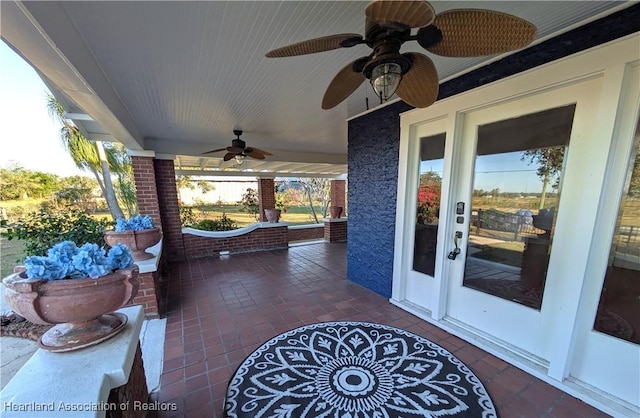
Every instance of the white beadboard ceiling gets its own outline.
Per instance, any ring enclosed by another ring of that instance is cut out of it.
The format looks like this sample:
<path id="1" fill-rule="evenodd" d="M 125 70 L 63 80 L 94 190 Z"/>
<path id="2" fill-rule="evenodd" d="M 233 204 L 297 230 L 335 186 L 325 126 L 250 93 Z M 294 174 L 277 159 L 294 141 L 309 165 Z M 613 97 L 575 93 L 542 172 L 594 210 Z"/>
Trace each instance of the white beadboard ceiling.
<path id="1" fill-rule="evenodd" d="M 343 66 L 370 51 L 366 45 L 298 57 L 267 59 L 263 55 L 271 49 L 311 38 L 340 33 L 364 33 L 364 1 L 205 1 L 185 2 L 121 1 L 17 2 L 1 1 L 2 39 L 33 65 L 70 113 L 80 115 L 74 119 L 88 137 L 98 140 L 118 140 L 134 151 L 153 151 L 156 156 L 175 157 L 177 169 L 193 174 L 198 170 L 217 170 L 210 172 L 246 170 L 246 176 L 258 172 L 279 174 L 304 173 L 332 176 L 346 173 L 347 129 L 346 119 L 366 110 L 366 97 L 372 108 L 378 104 L 367 82 L 342 104 L 331 110 L 322 110 L 320 105 L 325 89 L 334 76 Z M 538 40 L 563 31 L 568 28 L 627 6 L 619 1 L 433 1 L 436 13 L 455 8 L 483 8 L 502 11 L 527 19 L 538 27 Z M 270 151 L 275 155 L 264 161 L 247 160 L 243 166 L 221 160 L 223 153 L 203 156 L 202 152 L 230 145 L 233 129 L 245 130 L 242 138 L 249 145 Z M 441 80 L 458 75 L 495 57 L 463 59 L 432 56 Z M 421 50 L 416 42 L 407 42 L 402 52 Z"/>

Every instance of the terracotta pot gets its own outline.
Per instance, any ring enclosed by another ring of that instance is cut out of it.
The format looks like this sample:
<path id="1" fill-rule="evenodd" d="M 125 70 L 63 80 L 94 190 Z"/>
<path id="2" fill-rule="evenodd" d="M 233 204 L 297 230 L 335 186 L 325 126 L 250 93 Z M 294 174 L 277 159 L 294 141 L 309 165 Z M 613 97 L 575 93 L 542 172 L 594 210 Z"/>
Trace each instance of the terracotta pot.
<path id="1" fill-rule="evenodd" d="M 145 260 L 154 257 L 154 255 L 145 251 L 148 248 L 158 243 L 162 237 L 159 228 L 155 227 L 154 228 L 137 231 L 130 231 L 118 232 L 111 230 L 104 232 L 104 238 L 106 243 L 112 247 L 116 244 L 119 243 L 126 245 L 132 251 L 133 259 L 137 261 Z"/>
<path id="2" fill-rule="evenodd" d="M 267 218 L 268 223 L 278 223 L 281 214 L 281 210 L 279 209 L 264 209 L 266 219 Z"/>
<path id="3" fill-rule="evenodd" d="M 5 297 L 12 310 L 36 324 L 57 324 L 43 335 L 39 341 L 39 347 L 51 351 L 70 351 L 93 345 L 112 337 L 122 330 L 127 321 L 127 316 L 113 312 L 132 301 L 139 288 L 138 266 L 127 269 L 121 269 L 97 279 L 70 279 L 46 281 L 46 280 L 25 278 L 24 273 L 16 273 L 5 278 L 2 283 L 6 286 Z"/>
<path id="4" fill-rule="evenodd" d="M 343 208 L 342 206 L 330 206 L 329 209 L 331 218 L 340 218 L 341 214 L 342 214 Z"/>

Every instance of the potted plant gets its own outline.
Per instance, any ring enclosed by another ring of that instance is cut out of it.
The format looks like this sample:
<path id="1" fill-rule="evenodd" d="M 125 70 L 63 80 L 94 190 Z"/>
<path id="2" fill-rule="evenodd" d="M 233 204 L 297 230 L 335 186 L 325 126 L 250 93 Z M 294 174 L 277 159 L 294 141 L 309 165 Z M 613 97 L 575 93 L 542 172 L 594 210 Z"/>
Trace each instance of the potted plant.
<path id="1" fill-rule="evenodd" d="M 139 288 L 138 269 L 134 264 L 131 252 L 125 245 L 116 244 L 107 252 L 96 244 L 87 243 L 79 247 L 71 241 L 65 241 L 55 245 L 49 249 L 46 256 L 29 256 L 24 261 L 24 266 L 15 267 L 16 272 L 3 280 L 6 299 L 10 307 L 18 314 L 37 324 L 57 324 L 43 335 L 38 343 L 41 348 L 51 351 L 69 351 L 93 345 L 113 336 L 123 329 L 127 321 L 126 315 L 113 312 L 133 300 Z"/>
<path id="2" fill-rule="evenodd" d="M 271 223 L 278 223 L 281 214 L 281 210 L 279 209 L 270 208 L 268 209 L 264 209 L 265 216 L 268 222 Z"/>
<path id="3" fill-rule="evenodd" d="M 334 219 L 340 218 L 341 214 L 342 214 L 343 208 L 342 206 L 329 206 L 329 209 L 331 218 L 336 218 Z"/>
<path id="4" fill-rule="evenodd" d="M 161 237 L 161 233 L 159 228 L 155 227 L 151 218 L 148 216 L 137 215 L 128 219 L 122 218 L 117 218 L 114 230 L 108 230 L 104 232 L 104 238 L 106 243 L 110 246 L 120 243 L 125 245 L 131 249 L 135 262 L 152 258 L 153 254 L 146 252 L 146 249 L 158 243 Z"/>

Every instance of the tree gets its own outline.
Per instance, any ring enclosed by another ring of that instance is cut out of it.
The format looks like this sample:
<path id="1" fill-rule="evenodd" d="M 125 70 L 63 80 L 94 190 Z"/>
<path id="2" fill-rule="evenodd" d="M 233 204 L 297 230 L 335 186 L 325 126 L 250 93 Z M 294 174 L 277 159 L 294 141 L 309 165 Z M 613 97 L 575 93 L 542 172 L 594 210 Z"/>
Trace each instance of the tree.
<path id="1" fill-rule="evenodd" d="M 112 170 L 110 163 L 114 163 L 116 159 L 113 154 L 113 147 L 105 147 L 101 141 L 92 142 L 85 138 L 76 126 L 69 120 L 64 117 L 65 112 L 60 102 L 53 96 L 48 94 L 47 107 L 50 115 L 58 121 L 62 126 L 60 132 L 60 138 L 63 145 L 71 157 L 78 168 L 92 173 L 96 179 L 108 206 L 110 212 L 113 219 L 124 218 L 123 212 L 119 205 L 111 178 Z"/>
<path id="2" fill-rule="evenodd" d="M 551 181 L 554 181 L 552 187 L 557 188 L 559 185 L 559 181 L 563 162 L 565 147 L 561 146 L 559 147 L 553 147 L 524 151 L 521 157 L 521 161 L 528 161 L 529 165 L 534 164 L 538 164 L 537 174 L 543 183 L 539 207 L 541 210 L 544 206 L 548 186 Z"/>
<path id="3" fill-rule="evenodd" d="M 176 178 L 176 184 L 178 192 L 180 198 L 180 189 L 188 189 L 193 191 L 198 187 L 202 193 L 205 194 L 208 192 L 215 190 L 215 185 L 209 181 L 203 180 L 193 180 L 191 176 L 179 175 Z"/>
<path id="4" fill-rule="evenodd" d="M 27 198 L 44 198 L 48 197 L 57 191 L 60 187 L 60 178 L 53 174 L 36 171 L 28 170 L 15 164 L 13 167 L 0 169 L 0 200 L 17 200 Z"/>
<path id="5" fill-rule="evenodd" d="M 137 199 L 133 169 L 130 158 L 126 151 L 125 147 L 121 144 L 108 144 L 112 151 L 108 154 L 113 158 L 109 162 L 113 168 L 112 170 L 116 175 L 115 190 L 119 203 L 126 209 L 129 218 L 137 213 Z"/>
<path id="6" fill-rule="evenodd" d="M 55 194 L 55 200 L 58 205 L 63 207 L 68 206 L 73 206 L 87 211 L 96 208 L 94 200 L 94 191 L 97 191 L 99 188 L 95 180 L 87 177 L 79 176 L 63 177 L 60 182 L 60 189 Z"/>
<path id="7" fill-rule="evenodd" d="M 319 206 L 319 212 L 322 217 L 326 217 L 330 200 L 331 184 L 329 179 L 313 178 L 298 178 L 297 182 L 302 188 L 307 199 L 307 203 L 311 210 L 315 223 L 319 223 L 318 214 L 315 208 L 316 205 Z"/>
<path id="8" fill-rule="evenodd" d="M 241 211 L 245 211 L 250 214 L 254 215 L 255 219 L 258 220 L 259 208 L 259 204 L 258 195 L 256 190 L 252 188 L 247 188 L 245 193 L 242 196 L 241 202 L 239 202 L 242 206 Z"/>

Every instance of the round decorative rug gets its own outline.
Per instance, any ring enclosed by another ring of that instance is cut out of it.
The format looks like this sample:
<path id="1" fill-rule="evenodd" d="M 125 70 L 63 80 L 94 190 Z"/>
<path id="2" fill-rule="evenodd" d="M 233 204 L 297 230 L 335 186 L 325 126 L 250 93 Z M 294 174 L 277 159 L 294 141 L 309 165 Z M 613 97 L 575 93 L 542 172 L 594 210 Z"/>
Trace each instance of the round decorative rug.
<path id="1" fill-rule="evenodd" d="M 299 327 L 272 338 L 252 353 L 242 362 L 229 382 L 225 403 L 225 412 L 228 417 L 330 417 L 334 418 L 413 417 L 433 417 L 458 415 L 468 417 L 496 417 L 497 413 L 485 388 L 469 368 L 445 349 L 420 336 L 401 329 L 373 323 L 357 322 L 328 322 Z"/>

